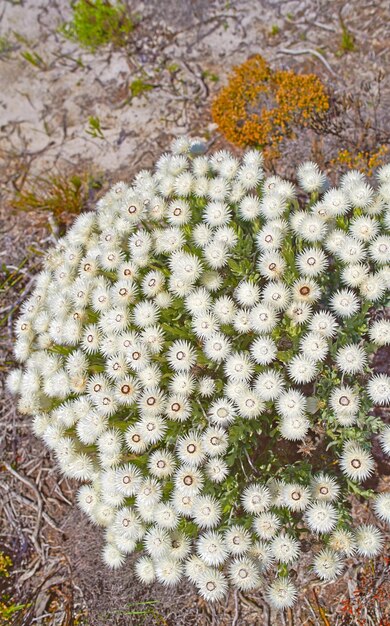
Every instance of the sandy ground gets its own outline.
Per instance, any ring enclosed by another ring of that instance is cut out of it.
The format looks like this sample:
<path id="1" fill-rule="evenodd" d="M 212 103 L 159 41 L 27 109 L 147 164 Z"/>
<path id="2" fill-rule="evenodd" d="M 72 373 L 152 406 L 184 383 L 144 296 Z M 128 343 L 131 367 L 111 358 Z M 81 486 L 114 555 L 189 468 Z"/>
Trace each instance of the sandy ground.
<path id="1" fill-rule="evenodd" d="M 384 73 L 378 107 L 379 125 L 388 126 L 390 111 L 390 86 L 386 74 L 390 59 L 388 1 L 259 0 L 231 1 L 153 0 L 127 3 L 141 18 L 127 50 L 104 49 L 91 54 L 63 38 L 56 29 L 71 13 L 67 0 L 4 0 L 0 7 L 0 36 L 11 43 L 4 51 L 0 45 L 0 262 L 6 283 L 0 292 L 0 308 L 7 315 L 1 331 L 1 374 L 11 365 L 11 331 L 14 312 L 31 287 L 31 279 L 39 267 L 40 255 L 53 240 L 45 227 L 46 215 L 31 213 L 11 213 L 8 200 L 29 176 L 57 171 L 102 173 L 106 182 L 131 177 L 142 168 L 150 166 L 177 133 L 205 137 L 215 146 L 224 145 L 212 122 L 208 109 L 214 93 L 225 82 L 230 68 L 259 52 L 276 66 L 315 72 L 336 91 L 367 93 L 367 100 L 378 101 L 376 78 Z M 353 596 L 356 585 L 357 564 L 352 561 L 341 583 L 318 587 L 318 602 L 311 581 L 302 572 L 298 580 L 307 598 L 291 613 L 276 616 L 259 596 L 231 595 L 225 604 L 211 609 L 195 596 L 190 586 L 171 593 L 157 585 L 145 590 L 135 583 L 130 562 L 119 573 L 111 574 L 101 564 L 102 532 L 90 526 L 83 515 L 71 506 L 73 487 L 68 481 L 60 479 L 48 454 L 30 433 L 28 419 L 17 415 L 9 399 L 2 393 L 0 425 L 0 454 L 5 464 L 0 467 L 0 542 L 14 558 L 15 570 L 11 583 L 33 605 L 23 625 L 38 624 L 67 625 L 81 623 L 83 613 L 88 611 L 88 626 L 108 626 L 133 624 L 206 625 L 342 624 L 338 611 L 344 598 Z M 305 136 L 285 148 L 279 170 L 289 173 L 293 154 L 295 161 L 310 156 L 313 137 Z M 123 615 L 128 602 L 156 600 L 154 613 L 144 616 Z M 341 54 L 342 22 L 355 40 L 355 51 Z M 139 97 L 131 98 L 131 83 L 140 78 L 153 87 Z M 93 138 L 87 132 L 91 115 L 99 118 L 104 138 Z M 26 50 L 39 56 L 38 66 L 29 63 L 22 55 Z M 376 565 L 378 574 L 372 589 L 386 572 L 383 560 Z M 23 261 L 15 287 L 9 277 Z M 329 621 L 325 622 L 320 607 L 324 605 Z M 363 519 L 367 514 L 364 508 L 358 509 Z"/>

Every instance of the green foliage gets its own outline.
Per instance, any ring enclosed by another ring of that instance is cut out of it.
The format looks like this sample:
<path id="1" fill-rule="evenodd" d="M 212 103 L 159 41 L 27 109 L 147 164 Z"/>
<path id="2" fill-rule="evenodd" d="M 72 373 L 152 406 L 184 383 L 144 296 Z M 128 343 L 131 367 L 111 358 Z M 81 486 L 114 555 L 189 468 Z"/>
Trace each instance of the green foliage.
<path id="1" fill-rule="evenodd" d="M 340 23 L 342 31 L 340 46 L 338 53 L 338 56 L 341 56 L 346 53 L 356 51 L 355 38 L 348 28 L 340 16 Z"/>
<path id="2" fill-rule="evenodd" d="M 38 69 L 43 70 L 48 68 L 47 64 L 41 56 L 37 53 L 26 50 L 26 51 L 22 52 L 21 55 L 26 61 Z"/>
<path id="3" fill-rule="evenodd" d="M 16 604 L 12 598 L 6 593 L 2 593 L 0 596 L 0 622 L 2 626 L 10 625 L 14 623 L 14 618 L 17 613 L 19 613 L 29 606 L 26 604 Z M 11 573 L 11 569 L 13 565 L 12 559 L 2 551 L 0 551 L 0 578 L 9 578 Z"/>
<path id="4" fill-rule="evenodd" d="M 132 18 L 128 13 L 127 8 L 120 2 L 113 4 L 107 0 L 78 0 L 73 7 L 73 20 L 62 25 L 59 31 L 67 38 L 78 43 L 83 47 L 88 49 L 94 51 L 100 47 L 111 44 L 115 47 L 122 47 L 127 45 L 130 33 L 134 30 L 134 22 Z"/>
<path id="5" fill-rule="evenodd" d="M 0 57 L 7 57 L 10 52 L 11 52 L 13 48 L 13 44 L 12 43 L 7 35 L 3 35 L 5 36 L 0 36 Z"/>
<path id="6" fill-rule="evenodd" d="M 70 175 L 69 177 L 63 174 L 53 174 L 47 177 L 41 176 L 35 177 L 27 183 L 27 189 L 18 192 L 11 203 L 14 209 L 26 211 L 50 211 L 56 219 L 66 220 L 66 215 L 77 215 L 82 211 L 86 209 L 90 191 L 101 187 L 101 181 L 87 173 Z"/>
<path id="7" fill-rule="evenodd" d="M 86 133 L 90 135 L 94 138 L 104 139 L 104 135 L 99 118 L 94 116 L 90 116 L 88 119 L 88 127 L 86 131 Z"/>
<path id="8" fill-rule="evenodd" d="M 134 98 L 142 95 L 147 92 L 152 90 L 154 87 L 153 85 L 147 82 L 141 78 L 138 78 L 131 82 L 130 87 L 131 97 Z"/>

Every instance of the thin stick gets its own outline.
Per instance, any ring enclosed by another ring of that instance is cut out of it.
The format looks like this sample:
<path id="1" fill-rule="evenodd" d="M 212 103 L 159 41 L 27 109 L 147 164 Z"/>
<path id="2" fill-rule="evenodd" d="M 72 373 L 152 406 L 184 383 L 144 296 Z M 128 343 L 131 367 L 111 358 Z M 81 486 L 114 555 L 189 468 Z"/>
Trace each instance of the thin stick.
<path id="1" fill-rule="evenodd" d="M 295 50 L 287 49 L 283 48 L 278 50 L 277 54 L 282 54 L 299 55 L 310 54 L 314 56 L 320 60 L 320 61 L 333 76 L 337 77 L 337 75 L 323 55 L 316 50 L 311 49 Z"/>

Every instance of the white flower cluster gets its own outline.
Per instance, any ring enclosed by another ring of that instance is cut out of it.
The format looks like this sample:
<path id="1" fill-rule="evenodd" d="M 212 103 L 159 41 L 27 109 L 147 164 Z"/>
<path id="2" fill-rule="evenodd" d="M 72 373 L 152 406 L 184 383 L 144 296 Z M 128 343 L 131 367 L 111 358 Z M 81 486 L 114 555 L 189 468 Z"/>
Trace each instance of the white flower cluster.
<path id="1" fill-rule="evenodd" d="M 16 326 L 15 356 L 22 366 L 9 374 L 8 389 L 20 395 L 19 410 L 32 415 L 34 432 L 52 449 L 64 474 L 82 482 L 77 495 L 78 503 L 92 521 L 106 529 L 105 563 L 116 569 L 134 550 L 144 550 L 135 567 L 141 581 L 174 585 L 186 576 L 208 602 L 226 595 L 228 583 L 245 592 L 267 584 L 267 599 L 277 608 L 290 607 L 298 594 L 290 576 L 272 576 L 282 566 L 294 567 L 301 553 L 300 532 L 312 532 L 314 546 L 322 540 L 323 548 L 313 556 L 312 568 L 321 580 L 333 580 L 342 570 L 345 555 L 375 556 L 381 549 L 384 537 L 375 526 L 349 524 L 347 494 L 374 473 L 375 462 L 370 452 L 370 435 L 379 430 L 384 453 L 390 454 L 390 428 L 368 412 L 372 405 L 390 404 L 390 377 L 370 372 L 369 355 L 375 347 L 390 344 L 390 323 L 383 317 L 370 322 L 372 309 L 383 303 L 390 284 L 390 165 L 378 171 L 379 188 L 375 192 L 355 170 L 342 177 L 340 188 L 332 188 L 314 163 L 305 163 L 298 171 L 299 186 L 311 196 L 301 207 L 296 186 L 276 176 L 264 177 L 260 152 L 248 151 L 240 162 L 224 150 L 209 157 L 201 154 L 200 145 L 181 138 L 157 163 L 155 172 L 141 171 L 130 186 L 120 181 L 98 204 L 97 211 L 81 215 L 46 260 L 44 268 Z M 382 523 L 390 523 L 390 493 L 374 496 L 372 509 Z M 308 440 L 319 448 L 310 458 L 302 452 Z"/>

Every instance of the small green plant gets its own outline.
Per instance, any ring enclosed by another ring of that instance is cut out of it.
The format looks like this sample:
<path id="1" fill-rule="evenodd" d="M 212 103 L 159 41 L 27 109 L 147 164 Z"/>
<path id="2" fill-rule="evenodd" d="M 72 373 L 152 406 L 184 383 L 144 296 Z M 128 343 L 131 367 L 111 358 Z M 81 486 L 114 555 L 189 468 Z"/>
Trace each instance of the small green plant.
<path id="1" fill-rule="evenodd" d="M 147 92 L 152 90 L 154 87 L 152 84 L 147 82 L 141 78 L 137 79 L 135 79 L 130 85 L 130 87 L 131 97 L 134 98 L 142 95 Z"/>
<path id="2" fill-rule="evenodd" d="M 40 176 L 34 177 L 27 185 L 27 189 L 18 192 L 12 202 L 13 208 L 26 211 L 51 211 L 55 219 L 61 223 L 68 223 L 70 215 L 77 215 L 87 207 L 87 203 L 91 189 L 95 189 L 100 188 L 101 184 L 99 180 L 92 177 L 87 173 L 79 175 L 73 175 L 69 177 L 61 174 L 54 174 L 48 177 Z"/>
<path id="3" fill-rule="evenodd" d="M 275 36 L 280 33 L 280 27 L 276 24 L 271 27 L 270 34 L 271 36 Z"/>
<path id="4" fill-rule="evenodd" d="M 168 626 L 168 623 L 162 614 L 157 610 L 155 605 L 158 604 L 158 600 L 151 600 L 149 601 L 144 601 L 129 603 L 129 611 L 124 611 L 123 613 L 124 615 L 135 616 L 145 619 L 150 616 L 154 618 L 156 624 L 160 624 L 164 626 Z"/>
<path id="5" fill-rule="evenodd" d="M 204 70 L 201 75 L 204 80 L 208 80 L 215 83 L 219 82 L 219 76 L 211 71 L 209 70 Z"/>
<path id="6" fill-rule="evenodd" d="M 122 47 L 127 45 L 130 33 L 134 30 L 134 21 L 128 12 L 127 8 L 120 2 L 113 4 L 107 0 L 78 0 L 73 7 L 73 20 L 60 26 L 60 32 L 69 39 L 78 43 L 82 46 L 93 51 L 100 47 L 110 44 L 116 47 Z"/>
<path id="7" fill-rule="evenodd" d="M 338 53 L 339 57 L 348 52 L 352 52 L 356 50 L 355 39 L 352 33 L 348 29 L 340 15 L 339 21 L 340 19 L 340 24 L 342 32 L 341 37 L 340 47 Z"/>
<path id="8" fill-rule="evenodd" d="M 104 139 L 104 135 L 99 118 L 94 116 L 90 116 L 88 119 L 88 127 L 86 131 L 86 133 L 90 135 L 94 138 Z"/>
<path id="9" fill-rule="evenodd" d="M 24 610 L 29 605 L 21 604 L 15 604 L 13 599 L 9 595 L 8 593 L 1 593 L 0 598 L 0 622 L 2 626 L 12 625 L 14 616 Z M 0 578 L 7 579 L 10 577 L 10 572 L 13 565 L 12 559 L 2 551 L 0 551 Z"/>
<path id="10" fill-rule="evenodd" d="M 41 70 L 43 70 L 47 69 L 48 65 L 47 64 L 41 56 L 37 53 L 26 50 L 26 51 L 22 52 L 21 55 L 25 60 L 35 67 Z"/>
<path id="11" fill-rule="evenodd" d="M 0 57 L 7 57 L 12 50 L 13 49 L 13 45 L 8 36 L 4 35 L 5 36 L 0 36 Z"/>

